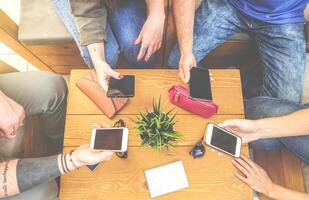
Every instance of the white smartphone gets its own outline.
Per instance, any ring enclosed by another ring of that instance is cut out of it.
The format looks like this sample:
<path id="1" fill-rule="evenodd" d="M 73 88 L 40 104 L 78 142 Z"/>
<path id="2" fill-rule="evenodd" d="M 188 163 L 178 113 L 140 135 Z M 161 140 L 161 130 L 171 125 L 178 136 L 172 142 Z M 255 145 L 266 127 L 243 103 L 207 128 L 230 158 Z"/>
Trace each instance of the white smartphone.
<path id="1" fill-rule="evenodd" d="M 123 152 L 127 151 L 128 141 L 128 128 L 94 128 L 92 132 L 90 147 L 93 149 L 100 150 L 108 150 L 116 152 Z"/>
<path id="2" fill-rule="evenodd" d="M 207 144 L 212 147 L 216 149 L 234 157 L 240 157 L 242 141 L 240 137 L 216 125 L 209 123 L 207 126 L 207 130 L 206 130 L 204 139 L 206 143 Z"/>

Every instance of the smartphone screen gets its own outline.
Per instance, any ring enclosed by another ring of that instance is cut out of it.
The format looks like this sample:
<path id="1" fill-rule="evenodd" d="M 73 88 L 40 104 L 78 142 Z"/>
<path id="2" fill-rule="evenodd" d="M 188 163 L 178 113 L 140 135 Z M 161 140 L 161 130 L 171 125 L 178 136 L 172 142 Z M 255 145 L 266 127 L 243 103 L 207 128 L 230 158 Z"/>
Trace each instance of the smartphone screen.
<path id="1" fill-rule="evenodd" d="M 210 83 L 209 71 L 206 69 L 197 67 L 193 67 L 190 72 L 190 78 L 189 85 L 190 97 L 203 100 L 212 100 L 211 86 Z"/>
<path id="2" fill-rule="evenodd" d="M 107 94 L 108 97 L 133 97 L 135 92 L 135 77 L 132 75 L 127 75 L 120 79 L 119 80 L 117 79 L 111 78 L 109 84 L 109 86 Z"/>
<path id="3" fill-rule="evenodd" d="M 117 129 L 113 128 L 114 129 L 96 129 L 96 132 L 93 145 L 93 149 L 99 149 L 120 151 L 122 146 L 123 133 L 123 129 L 121 128 Z"/>
<path id="4" fill-rule="evenodd" d="M 229 133 L 216 127 L 217 126 L 213 126 L 212 137 L 210 143 L 212 145 L 229 153 L 233 155 L 237 154 L 236 153 L 237 141 L 238 138 L 236 136 L 232 135 Z"/>

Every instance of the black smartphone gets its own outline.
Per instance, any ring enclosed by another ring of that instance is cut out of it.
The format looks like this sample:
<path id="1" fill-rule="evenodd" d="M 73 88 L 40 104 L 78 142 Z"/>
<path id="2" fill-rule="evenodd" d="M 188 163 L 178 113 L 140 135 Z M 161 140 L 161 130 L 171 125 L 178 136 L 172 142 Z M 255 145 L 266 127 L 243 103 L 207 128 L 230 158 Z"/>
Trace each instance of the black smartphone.
<path id="1" fill-rule="evenodd" d="M 132 75 L 125 75 L 122 79 L 118 79 L 112 78 L 110 80 L 108 89 L 107 94 L 108 97 L 116 98 L 127 97 L 134 97 L 135 93 L 135 77 Z"/>
<path id="2" fill-rule="evenodd" d="M 190 71 L 190 76 L 189 87 L 190 97 L 194 99 L 203 100 L 212 100 L 212 96 L 210 80 L 209 71 L 206 69 L 199 67 L 193 67 Z"/>

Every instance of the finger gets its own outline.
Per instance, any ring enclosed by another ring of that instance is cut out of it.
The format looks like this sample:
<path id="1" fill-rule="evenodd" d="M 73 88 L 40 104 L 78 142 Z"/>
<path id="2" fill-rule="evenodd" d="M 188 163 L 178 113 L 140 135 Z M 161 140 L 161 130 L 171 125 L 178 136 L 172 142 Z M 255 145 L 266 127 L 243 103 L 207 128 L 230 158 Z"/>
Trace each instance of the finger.
<path id="1" fill-rule="evenodd" d="M 147 45 L 143 42 L 140 49 L 139 53 L 137 57 L 137 61 L 141 61 L 146 54 L 148 49 L 148 45 Z"/>
<path id="2" fill-rule="evenodd" d="M 122 73 L 117 72 L 114 70 L 110 68 L 106 71 L 106 73 L 107 75 L 116 79 L 122 79 L 123 77 L 124 76 L 120 74 Z"/>
<path id="3" fill-rule="evenodd" d="M 252 173 L 252 169 L 251 166 L 242 159 L 240 158 L 235 158 L 237 159 L 233 159 L 240 164 L 242 166 L 250 173 Z"/>
<path id="4" fill-rule="evenodd" d="M 154 52 L 154 47 L 153 46 L 149 46 L 147 52 L 147 53 L 144 59 L 145 62 L 149 62 L 148 61 Z"/>
<path id="5" fill-rule="evenodd" d="M 106 81 L 99 81 L 99 84 L 101 88 L 101 90 L 104 90 L 106 92 L 108 89 L 108 82 Z"/>
<path id="6" fill-rule="evenodd" d="M 235 120 L 226 120 L 222 123 L 223 127 L 237 127 L 237 128 L 242 126 L 243 124 L 243 120 L 237 119 L 233 119 Z"/>
<path id="7" fill-rule="evenodd" d="M 187 83 L 189 82 L 190 78 L 190 69 L 192 68 L 185 68 L 183 74 L 184 72 L 184 82 Z"/>
<path id="8" fill-rule="evenodd" d="M 115 152 L 108 151 L 104 151 L 100 153 L 100 156 L 101 160 L 109 160 L 113 157 L 114 153 Z"/>
<path id="9" fill-rule="evenodd" d="M 258 165 L 252 161 L 252 160 L 247 157 L 243 155 L 241 155 L 241 158 L 247 163 L 252 167 L 250 168 L 252 168 L 256 170 L 258 169 Z"/>
<path id="10" fill-rule="evenodd" d="M 102 124 L 102 127 L 106 128 L 110 128 L 111 126 L 107 124 Z"/>
<path id="11" fill-rule="evenodd" d="M 243 176 L 237 172 L 234 172 L 234 175 L 243 182 L 249 185 L 249 183 L 248 179 Z"/>
<path id="12" fill-rule="evenodd" d="M 246 169 L 241 165 L 233 159 L 232 162 L 233 165 L 245 175 L 246 175 L 247 178 L 249 175 L 249 173 L 247 169 Z"/>
<path id="13" fill-rule="evenodd" d="M 102 126 L 98 125 L 100 124 L 94 123 L 92 127 L 95 128 L 100 128 Z"/>
<path id="14" fill-rule="evenodd" d="M 184 82 L 185 82 L 184 72 L 183 71 L 182 67 L 180 67 L 178 71 L 179 78 Z"/>
<path id="15" fill-rule="evenodd" d="M 23 107 L 18 104 L 13 100 L 11 98 L 7 97 L 7 102 L 14 113 L 14 116 L 12 116 L 12 122 L 15 130 L 18 130 L 21 125 L 23 122 L 25 116 Z"/>
<path id="16" fill-rule="evenodd" d="M 141 31 L 137 39 L 133 41 L 133 44 L 136 45 L 140 44 L 142 41 L 142 31 Z"/>

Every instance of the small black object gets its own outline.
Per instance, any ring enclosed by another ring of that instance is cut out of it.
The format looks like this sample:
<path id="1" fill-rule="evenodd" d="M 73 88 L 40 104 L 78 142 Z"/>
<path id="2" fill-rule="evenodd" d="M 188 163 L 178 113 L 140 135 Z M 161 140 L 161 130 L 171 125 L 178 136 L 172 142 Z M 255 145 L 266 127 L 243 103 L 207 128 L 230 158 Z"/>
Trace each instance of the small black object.
<path id="1" fill-rule="evenodd" d="M 120 158 L 125 159 L 128 157 L 128 151 L 124 151 L 126 152 L 118 152 L 117 151 L 116 156 Z M 114 125 L 113 127 L 125 127 L 125 124 L 123 120 L 121 119 L 119 119 Z"/>
<path id="2" fill-rule="evenodd" d="M 192 157 L 193 155 L 194 160 L 196 158 L 200 158 L 204 156 L 205 152 L 206 152 L 205 147 L 202 140 L 198 142 L 192 149 L 189 153 Z"/>
<path id="3" fill-rule="evenodd" d="M 109 85 L 107 93 L 107 97 L 116 98 L 122 98 L 126 97 L 126 98 L 130 97 L 134 97 L 135 93 L 135 77 L 132 75 L 126 75 L 121 79 L 110 78 Z"/>

